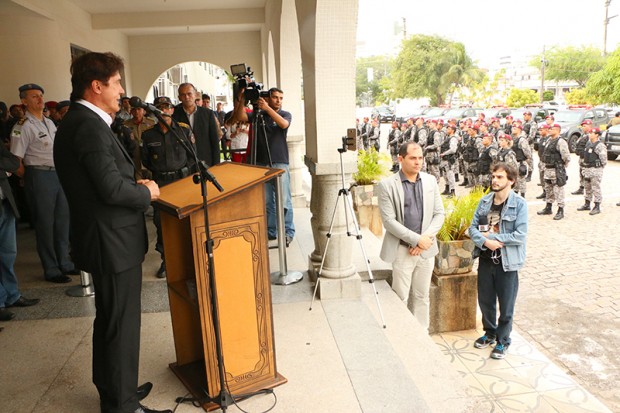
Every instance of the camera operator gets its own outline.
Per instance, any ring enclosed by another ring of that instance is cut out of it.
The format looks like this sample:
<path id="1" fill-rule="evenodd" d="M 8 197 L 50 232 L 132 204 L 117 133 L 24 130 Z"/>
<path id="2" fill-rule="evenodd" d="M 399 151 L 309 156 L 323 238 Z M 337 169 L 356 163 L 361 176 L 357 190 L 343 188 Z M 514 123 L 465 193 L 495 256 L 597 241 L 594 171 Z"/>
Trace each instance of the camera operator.
<path id="1" fill-rule="evenodd" d="M 282 179 L 286 242 L 287 248 L 292 241 L 295 234 L 290 186 L 289 159 L 288 148 L 286 143 L 288 130 L 292 117 L 289 112 L 282 110 L 283 91 L 277 88 L 270 88 L 267 96 L 258 98 L 253 104 L 254 110 L 246 113 L 244 96 L 245 88 L 241 88 L 234 104 L 234 113 L 230 123 L 241 122 L 252 122 L 256 119 L 258 121 L 253 131 L 255 135 L 251 144 L 256 154 L 256 164 L 285 170 Z M 266 204 L 268 231 L 269 240 L 275 240 L 277 236 L 276 226 L 275 179 L 266 184 Z"/>

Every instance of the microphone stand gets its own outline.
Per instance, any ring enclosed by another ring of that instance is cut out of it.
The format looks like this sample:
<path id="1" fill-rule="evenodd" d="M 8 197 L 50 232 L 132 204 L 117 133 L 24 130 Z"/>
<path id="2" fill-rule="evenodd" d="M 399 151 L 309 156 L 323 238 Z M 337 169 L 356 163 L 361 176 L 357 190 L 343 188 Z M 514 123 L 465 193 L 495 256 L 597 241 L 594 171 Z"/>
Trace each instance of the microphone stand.
<path id="1" fill-rule="evenodd" d="M 208 273 L 210 289 L 210 295 L 212 318 L 213 325 L 220 386 L 220 391 L 218 397 L 212 398 L 207 395 L 207 400 L 215 403 L 219 405 L 223 412 L 226 412 L 228 406 L 234 403 L 234 399 L 228 391 L 225 377 L 223 353 L 221 339 L 220 319 L 219 316 L 213 252 L 213 241 L 210 235 L 207 201 L 207 189 L 206 180 L 210 182 L 221 192 L 224 190 L 218 182 L 213 174 L 208 170 L 208 166 L 205 162 L 198 159 L 197 153 L 193 146 L 189 141 L 185 139 L 179 131 L 180 127 L 174 118 L 169 126 L 165 120 L 161 112 L 151 111 L 157 118 L 161 122 L 170 130 L 175 138 L 184 148 L 188 154 L 195 162 L 198 170 L 198 174 L 194 175 L 193 180 L 195 184 L 200 184 L 201 188 L 206 238 L 206 243 L 205 247 L 208 260 Z"/>

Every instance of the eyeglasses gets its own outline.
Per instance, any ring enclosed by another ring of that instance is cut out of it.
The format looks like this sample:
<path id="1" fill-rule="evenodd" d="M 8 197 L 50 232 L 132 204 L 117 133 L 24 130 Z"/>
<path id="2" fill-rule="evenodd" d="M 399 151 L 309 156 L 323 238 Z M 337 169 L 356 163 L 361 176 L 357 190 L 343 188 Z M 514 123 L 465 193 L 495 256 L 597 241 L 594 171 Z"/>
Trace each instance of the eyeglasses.
<path id="1" fill-rule="evenodd" d="M 501 262 L 501 249 L 499 248 L 493 251 L 492 250 L 491 257 L 492 261 L 495 265 L 499 265 Z"/>

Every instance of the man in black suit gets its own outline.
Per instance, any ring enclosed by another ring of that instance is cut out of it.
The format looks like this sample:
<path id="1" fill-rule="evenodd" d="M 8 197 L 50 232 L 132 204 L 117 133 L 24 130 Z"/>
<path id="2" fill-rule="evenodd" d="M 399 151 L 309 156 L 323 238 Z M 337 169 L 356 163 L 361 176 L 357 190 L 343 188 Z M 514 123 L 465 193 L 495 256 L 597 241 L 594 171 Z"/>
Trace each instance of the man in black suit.
<path id="1" fill-rule="evenodd" d="M 159 188 L 154 181 L 134 179 L 135 169 L 131 158 L 109 127 L 113 120 L 108 114 L 119 110 L 119 98 L 124 92 L 120 82 L 123 63 L 121 58 L 111 53 L 88 53 L 75 59 L 71 66 L 72 81 L 71 106 L 57 133 L 54 148 L 54 159 L 58 175 L 68 200 L 71 220 L 70 235 L 73 258 L 78 267 L 92 274 L 96 292 L 95 298 L 96 312 L 93 335 L 93 381 L 99 392 L 102 413 L 146 413 L 159 411 L 146 408 L 139 403 L 153 386 L 149 383 L 137 388 L 140 344 L 142 264 L 148 244 L 144 214 L 151 202 L 159 197 Z"/>
<path id="2" fill-rule="evenodd" d="M 220 163 L 220 150 L 218 132 L 218 128 L 215 115 L 212 110 L 196 105 L 195 98 L 199 96 L 193 84 L 189 83 L 182 83 L 178 89 L 178 96 L 181 103 L 175 107 L 172 118 L 180 122 L 190 125 L 195 142 L 198 158 L 206 162 L 209 167 Z"/>

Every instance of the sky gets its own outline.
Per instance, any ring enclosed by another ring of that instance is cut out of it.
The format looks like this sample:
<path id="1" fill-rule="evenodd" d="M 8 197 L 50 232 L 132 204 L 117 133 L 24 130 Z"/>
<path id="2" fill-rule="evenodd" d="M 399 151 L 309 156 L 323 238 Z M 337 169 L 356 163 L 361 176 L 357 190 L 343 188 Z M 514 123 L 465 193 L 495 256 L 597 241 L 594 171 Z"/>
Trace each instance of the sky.
<path id="1" fill-rule="evenodd" d="M 416 34 L 438 35 L 464 44 L 468 53 L 481 67 L 492 68 L 499 65 L 499 57 L 533 55 L 541 53 L 544 45 L 547 49 L 553 46 L 593 46 L 603 49 L 603 23 L 605 16 L 605 0 L 425 0 L 359 0 L 357 41 L 358 39 L 358 56 L 382 55 L 395 42 L 394 29 L 396 23 L 402 26 L 405 17 L 407 35 Z M 607 52 L 613 51 L 620 42 L 620 16 L 610 19 L 607 37 Z M 620 0 L 610 0 L 609 17 L 620 14 Z"/>

